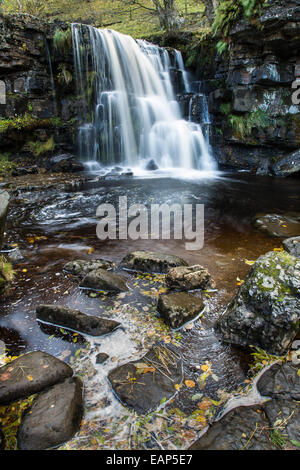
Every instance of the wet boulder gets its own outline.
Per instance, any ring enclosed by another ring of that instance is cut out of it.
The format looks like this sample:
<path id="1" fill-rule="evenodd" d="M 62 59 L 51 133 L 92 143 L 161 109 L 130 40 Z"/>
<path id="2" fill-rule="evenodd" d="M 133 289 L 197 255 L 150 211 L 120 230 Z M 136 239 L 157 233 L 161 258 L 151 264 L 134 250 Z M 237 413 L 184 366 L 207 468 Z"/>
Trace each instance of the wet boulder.
<path id="1" fill-rule="evenodd" d="M 127 363 L 111 371 L 108 376 L 109 380 L 116 395 L 123 404 L 133 409 L 138 413 L 144 414 L 156 409 L 162 401 L 170 399 L 176 392 L 175 385 L 183 382 L 183 366 L 181 357 L 175 349 L 164 345 L 157 344 L 142 358 L 137 361 Z"/>
<path id="2" fill-rule="evenodd" d="M 36 310 L 36 315 L 38 320 L 62 327 L 93 336 L 100 336 L 113 332 L 121 323 L 105 318 L 100 318 L 82 313 L 78 310 L 56 305 L 39 305 Z"/>
<path id="3" fill-rule="evenodd" d="M 98 269 L 93 271 L 92 271 L 85 276 L 81 282 L 80 287 L 92 290 L 97 290 L 111 292 L 123 292 L 128 290 L 126 283 L 127 279 L 123 276 L 107 271 L 103 269 Z"/>
<path id="4" fill-rule="evenodd" d="M 269 423 L 262 407 L 257 405 L 249 407 L 238 407 L 229 412 L 219 420 L 213 423 L 204 435 L 190 447 L 190 450 L 270 450 L 274 449 L 266 433 L 260 432 L 254 433 L 255 429 L 269 428 Z"/>
<path id="5" fill-rule="evenodd" d="M 181 266 L 187 266 L 188 264 L 186 261 L 176 256 L 162 253 L 146 251 L 135 251 L 137 252 L 132 252 L 126 255 L 120 264 L 123 268 L 135 271 L 155 273 L 166 273 L 171 268 Z"/>
<path id="6" fill-rule="evenodd" d="M 0 404 L 5 404 L 13 402 L 39 392 L 72 376 L 73 372 L 71 367 L 53 356 L 40 351 L 34 351 L 19 357 L 10 363 L 0 368 Z"/>
<path id="7" fill-rule="evenodd" d="M 282 215 L 278 214 L 268 214 L 257 217 L 254 222 L 254 226 L 264 233 L 273 237 L 286 238 L 291 237 L 295 237 L 300 235 L 300 213 L 296 212 L 290 212 Z"/>
<path id="8" fill-rule="evenodd" d="M 224 342 L 231 343 L 242 346 L 256 346 L 274 355 L 281 355 L 286 353 L 291 343 L 299 331 L 300 325 L 300 260 L 284 252 L 269 252 L 258 259 L 251 269 L 245 281 L 223 315 L 216 323 L 216 329 Z"/>
<path id="9" fill-rule="evenodd" d="M 165 321 L 170 327 L 175 329 L 181 327 L 182 325 L 198 316 L 204 309 L 204 304 L 202 299 L 196 297 L 184 292 L 179 292 L 168 294 L 160 295 L 158 302 L 157 310 Z"/>
<path id="10" fill-rule="evenodd" d="M 275 163 L 272 168 L 273 173 L 278 177 L 286 177 L 295 173 L 296 173 L 300 172 L 300 150 L 298 150 L 284 157 Z"/>
<path id="11" fill-rule="evenodd" d="M 299 376 L 300 364 L 296 365 L 296 364 L 287 363 L 285 364 L 274 364 L 262 375 L 257 384 L 257 388 L 261 395 L 267 397 L 278 399 L 291 400 L 295 400 L 300 401 L 300 378 Z"/>
<path id="12" fill-rule="evenodd" d="M 145 167 L 146 170 L 149 171 L 154 171 L 158 169 L 159 169 L 159 168 L 154 159 L 150 159 L 152 160 L 149 160 Z"/>
<path id="13" fill-rule="evenodd" d="M 63 270 L 80 278 L 84 278 L 89 272 L 99 269 L 104 269 L 108 270 L 114 268 L 114 263 L 110 261 L 102 259 L 88 260 L 82 260 L 78 259 L 80 260 L 75 260 L 71 261 L 64 265 Z"/>
<path id="14" fill-rule="evenodd" d="M 300 235 L 299 237 L 295 237 L 287 239 L 283 241 L 283 246 L 285 250 L 286 251 L 293 256 L 300 258 Z"/>
<path id="15" fill-rule="evenodd" d="M 182 266 L 170 269 L 165 277 L 165 281 L 167 285 L 170 289 L 175 289 L 185 291 L 200 289 L 202 290 L 215 287 L 215 285 L 207 269 L 199 265 L 187 267 Z"/>
<path id="16" fill-rule="evenodd" d="M 83 413 L 83 389 L 81 380 L 76 377 L 67 379 L 63 382 L 54 386 L 37 396 L 29 410 L 27 410 L 22 418 L 18 434 L 18 450 L 44 450 L 54 448 L 71 439 L 79 429 Z"/>
<path id="17" fill-rule="evenodd" d="M 48 165 L 47 169 L 54 172 L 63 172 L 61 173 L 68 172 L 72 173 L 77 172 L 84 171 L 84 165 L 76 159 L 74 155 L 70 154 L 61 154 L 55 156 L 50 159 Z"/>

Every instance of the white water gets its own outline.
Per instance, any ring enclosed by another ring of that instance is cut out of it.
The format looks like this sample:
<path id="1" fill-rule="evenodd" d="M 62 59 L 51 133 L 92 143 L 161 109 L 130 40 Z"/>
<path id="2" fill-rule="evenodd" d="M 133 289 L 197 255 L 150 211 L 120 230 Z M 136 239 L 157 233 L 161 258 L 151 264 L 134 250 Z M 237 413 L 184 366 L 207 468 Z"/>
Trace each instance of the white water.
<path id="1" fill-rule="evenodd" d="M 87 25 L 72 24 L 74 58 L 79 97 L 82 101 L 82 121 L 79 128 L 78 139 L 81 158 L 87 161 L 97 161 L 103 166 L 111 166 L 119 163 L 133 167 L 142 166 L 150 159 L 154 159 L 160 168 L 180 168 L 210 171 L 215 170 L 215 164 L 210 154 L 200 125 L 186 121 L 182 117 L 179 105 L 176 100 L 171 79 L 171 68 L 181 72 L 185 92 L 190 91 L 188 75 L 185 71 L 181 55 L 177 50 L 174 54 L 172 66 L 169 53 L 164 49 L 144 41 L 136 41 L 130 37 L 111 30 L 99 30 Z"/>

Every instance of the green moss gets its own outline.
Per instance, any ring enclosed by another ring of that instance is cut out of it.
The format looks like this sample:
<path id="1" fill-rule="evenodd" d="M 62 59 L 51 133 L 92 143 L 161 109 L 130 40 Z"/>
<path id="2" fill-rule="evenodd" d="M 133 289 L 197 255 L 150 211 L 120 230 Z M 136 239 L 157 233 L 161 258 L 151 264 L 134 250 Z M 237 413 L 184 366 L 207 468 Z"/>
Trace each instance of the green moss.
<path id="1" fill-rule="evenodd" d="M 15 274 L 11 264 L 2 256 L 0 256 L 0 274 L 1 276 L 5 281 L 10 282 L 13 280 Z"/>
<path id="2" fill-rule="evenodd" d="M 53 135 L 47 141 L 43 143 L 38 141 L 32 142 L 28 142 L 23 149 L 24 150 L 28 150 L 36 157 L 37 157 L 46 153 L 52 152 L 55 148 L 55 144 Z"/>
<path id="3" fill-rule="evenodd" d="M 71 28 L 69 27 L 65 30 L 64 30 L 57 28 L 54 35 L 53 41 L 54 49 L 58 52 L 65 54 L 66 54 L 70 51 L 72 44 L 72 35 Z"/>
<path id="4" fill-rule="evenodd" d="M 253 24 L 261 14 L 263 9 L 268 6 L 270 0 L 221 0 L 217 8 L 214 22 L 212 27 L 214 34 L 221 34 L 226 39 L 229 35 L 230 31 L 234 25 L 238 20 L 243 19 L 250 20 Z"/>
<path id="5" fill-rule="evenodd" d="M 55 117 L 48 119 L 38 119 L 34 117 L 29 113 L 25 113 L 25 115 L 16 117 L 11 119 L 0 119 L 0 134 L 3 134 L 12 129 L 21 130 L 33 130 L 37 128 L 52 127 L 50 126 L 59 127 L 63 124 L 59 117 Z"/>
<path id="6" fill-rule="evenodd" d="M 221 113 L 227 115 L 227 117 L 230 113 L 231 109 L 231 103 L 222 103 L 220 106 L 220 111 Z"/>
<path id="7" fill-rule="evenodd" d="M 10 161 L 9 156 L 10 158 L 10 154 L 8 153 L 2 153 L 4 154 L 0 154 L 0 176 L 2 177 L 6 177 L 10 175 L 15 165 L 14 163 Z"/>
<path id="8" fill-rule="evenodd" d="M 266 112 L 260 109 L 255 110 L 242 116 L 240 115 L 230 115 L 228 119 L 230 124 L 233 129 L 235 137 L 242 140 L 246 138 L 251 136 L 253 128 L 264 128 L 268 127 L 271 123 L 271 119 Z"/>

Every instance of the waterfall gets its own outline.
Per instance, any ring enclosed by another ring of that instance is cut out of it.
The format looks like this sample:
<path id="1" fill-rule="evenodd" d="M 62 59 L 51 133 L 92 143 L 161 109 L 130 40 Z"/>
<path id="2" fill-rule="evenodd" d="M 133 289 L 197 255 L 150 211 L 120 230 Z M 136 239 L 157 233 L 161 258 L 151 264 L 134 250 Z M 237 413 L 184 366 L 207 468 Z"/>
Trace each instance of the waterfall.
<path id="1" fill-rule="evenodd" d="M 191 90 L 180 52 L 174 51 L 172 65 L 171 56 L 167 50 L 141 40 L 135 41 L 132 37 L 106 29 L 100 30 L 88 25 L 72 24 L 72 35 L 78 98 L 81 108 L 81 113 L 78 132 L 78 142 L 81 159 L 96 161 L 105 166 L 111 166 L 119 163 L 134 167 L 154 159 L 160 168 L 178 167 L 183 168 L 194 168 L 202 170 L 213 170 L 215 166 L 200 125 L 183 119 L 175 94 L 170 73 L 175 69 L 180 70 L 185 91 Z"/>

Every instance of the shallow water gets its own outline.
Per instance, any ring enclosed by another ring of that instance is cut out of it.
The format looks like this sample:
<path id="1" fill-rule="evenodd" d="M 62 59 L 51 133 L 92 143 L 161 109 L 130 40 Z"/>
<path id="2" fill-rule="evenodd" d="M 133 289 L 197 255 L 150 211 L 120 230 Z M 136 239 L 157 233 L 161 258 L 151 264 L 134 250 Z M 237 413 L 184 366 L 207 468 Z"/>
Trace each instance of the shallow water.
<path id="1" fill-rule="evenodd" d="M 162 280 L 142 278 L 132 273 L 126 273 L 131 290 L 128 295 L 91 297 L 78 288 L 76 280 L 62 271 L 63 265 L 71 259 L 101 257 L 118 262 L 130 251 L 142 249 L 171 253 L 182 257 L 191 264 L 200 264 L 208 268 L 216 282 L 217 291 L 206 296 L 206 311 L 201 319 L 181 330 L 182 340 L 178 347 L 183 357 L 186 377 L 198 383 L 200 365 L 209 362 L 217 380 L 208 380 L 202 394 L 216 400 L 221 392 L 231 392 L 243 385 L 247 376 L 249 357 L 246 353 L 221 343 L 214 334 L 213 325 L 237 289 L 238 279 L 244 279 L 250 267 L 245 261 L 254 260 L 260 255 L 281 245 L 281 240 L 272 238 L 252 227 L 253 217 L 258 213 L 279 212 L 299 210 L 300 193 L 299 180 L 291 178 L 284 180 L 239 173 L 201 177 L 194 173 L 180 179 L 166 174 L 121 179 L 99 180 L 96 175 L 75 190 L 71 187 L 37 190 L 15 189 L 8 220 L 7 241 L 18 244 L 26 259 L 16 266 L 17 274 L 9 297 L 1 304 L 0 323 L 0 340 L 4 340 L 12 356 L 31 350 L 41 349 L 68 361 L 74 352 L 84 344 L 86 338 L 48 325 L 39 325 L 35 318 L 35 306 L 40 303 L 58 303 L 80 309 L 87 313 L 120 319 L 124 328 L 104 338 L 92 339 L 90 349 L 90 360 L 98 372 L 98 376 L 91 379 L 91 387 L 87 386 L 88 403 L 92 410 L 88 415 L 90 420 L 95 416 L 102 419 L 116 419 L 124 408 L 116 400 L 105 378 L 110 369 L 133 358 L 141 357 L 151 344 L 146 331 L 158 325 L 155 313 L 156 298 L 142 293 L 162 286 Z M 128 196 L 128 205 L 138 202 L 147 206 L 153 203 L 200 203 L 205 205 L 205 246 L 200 251 L 185 251 L 185 240 L 121 240 L 99 241 L 96 236 L 96 207 L 103 202 L 117 203 L 119 196 Z M 192 399 L 197 390 L 183 387 L 175 397 L 174 406 L 190 414 L 197 406 Z M 111 359 L 103 366 L 95 366 L 95 356 L 98 351 L 110 353 Z M 169 334 L 165 328 L 161 333 L 162 338 Z M 134 313 L 126 313 L 132 306 Z"/>

